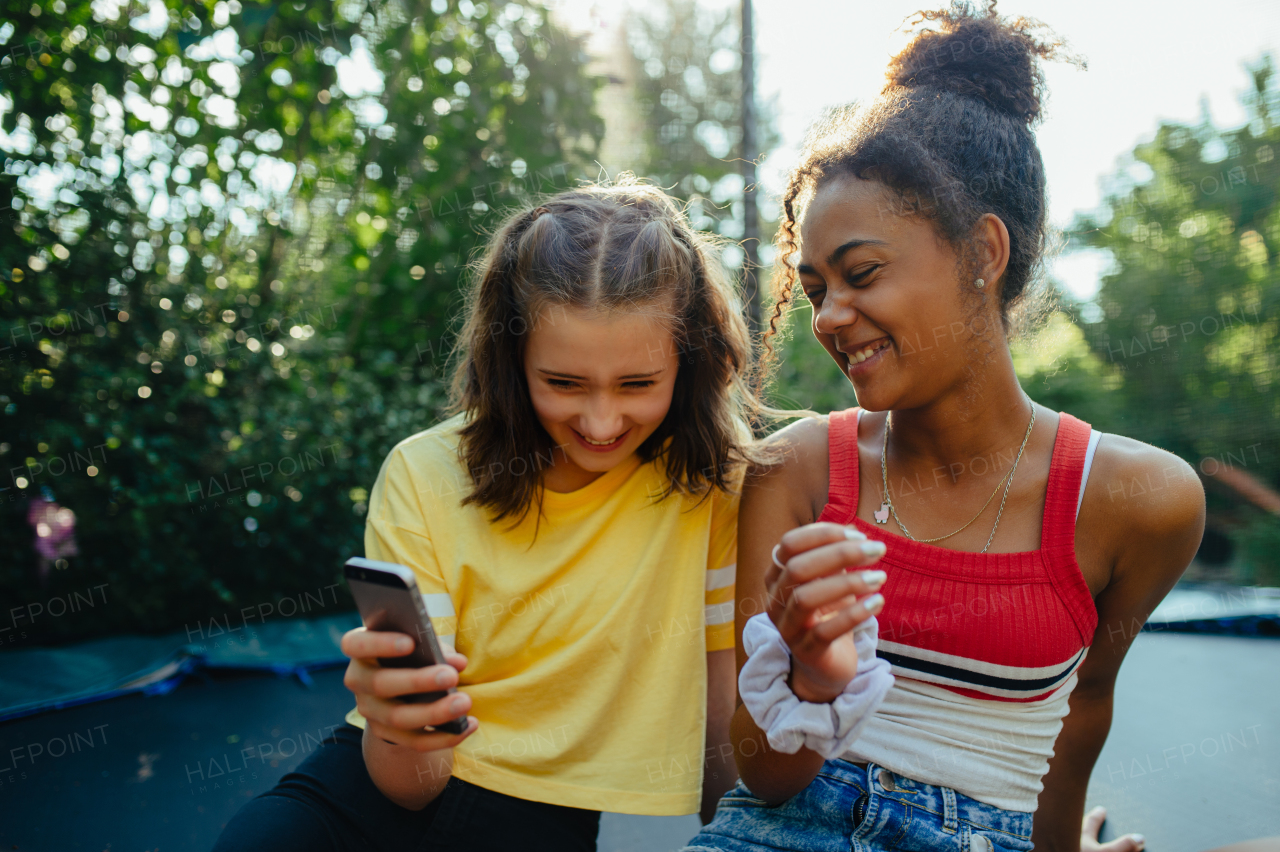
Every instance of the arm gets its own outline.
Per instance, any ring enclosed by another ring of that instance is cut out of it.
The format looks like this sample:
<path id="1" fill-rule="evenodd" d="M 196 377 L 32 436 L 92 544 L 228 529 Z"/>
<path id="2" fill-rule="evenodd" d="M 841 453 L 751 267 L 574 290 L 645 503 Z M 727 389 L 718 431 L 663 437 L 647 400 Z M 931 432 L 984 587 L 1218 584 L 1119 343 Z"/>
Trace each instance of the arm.
<path id="1" fill-rule="evenodd" d="M 733 787 L 737 774 L 730 742 L 730 723 L 735 706 L 736 694 L 736 673 L 733 649 L 707 652 L 707 724 L 702 799 L 700 815 L 703 825 L 713 818 L 718 801 L 723 794 Z"/>
<path id="2" fill-rule="evenodd" d="M 415 669 L 379 668 L 377 658 L 407 655 L 413 648 L 412 638 L 402 634 L 354 629 L 343 636 L 342 651 L 351 658 L 343 684 L 355 694 L 359 711 L 366 721 L 362 747 L 367 770 L 376 787 L 391 801 L 408 810 L 421 810 L 442 791 L 452 771 L 452 749 L 478 729 L 478 721 L 470 716 L 467 730 L 459 735 L 429 731 L 424 728 L 443 723 L 470 709 L 472 700 L 462 692 L 428 704 L 406 704 L 395 700 L 402 695 L 446 689 L 457 684 L 459 672 L 466 667 L 466 658 L 456 653 L 447 654 L 449 664 Z"/>
<path id="3" fill-rule="evenodd" d="M 470 698 L 463 693 L 429 704 L 407 704 L 397 700 L 403 695 L 447 689 L 458 685 L 458 675 L 466 667 L 466 658 L 447 647 L 456 629 L 456 617 L 449 602 L 441 612 L 430 612 L 432 625 L 445 646 L 447 664 L 417 669 L 382 669 L 376 659 L 407 654 L 413 643 L 409 637 L 394 633 L 352 630 L 343 637 L 342 650 L 351 659 L 343 683 L 355 694 L 358 710 L 366 721 L 362 748 L 367 770 L 376 787 L 389 799 L 404 808 L 419 811 L 438 795 L 452 774 L 452 749 L 479 727 L 474 718 L 461 736 L 424 730 L 470 710 Z M 419 591 L 448 602 L 447 588 L 425 520 L 428 514 L 420 502 L 421 491 L 414 481 L 415 470 L 399 448 L 387 457 L 372 488 L 365 532 L 365 550 L 367 557 L 410 566 L 418 578 Z M 403 640 L 410 643 L 402 649 L 396 644 Z"/>
<path id="4" fill-rule="evenodd" d="M 853 627 L 875 614 L 857 601 L 879 588 L 859 572 L 845 572 L 848 566 L 872 566 L 879 557 L 873 548 L 864 552 L 861 533 L 848 538 L 845 528 L 835 524 L 813 524 L 812 491 L 825 498 L 826 428 L 820 421 L 803 421 L 779 432 L 774 440 L 790 440 L 795 450 L 782 465 L 750 477 L 744 487 L 739 520 L 736 627 L 738 670 L 747 660 L 741 637 L 748 618 L 766 609 L 792 650 L 792 689 L 801 701 L 824 703 L 834 700 L 857 672 L 857 653 L 852 640 Z M 745 706 L 739 703 L 731 723 L 731 734 L 741 778 L 755 796 L 777 804 L 799 793 L 814 779 L 824 758 L 803 746 L 795 755 L 774 751 Z M 779 559 L 788 569 L 780 572 L 772 563 L 771 550 L 780 543 Z"/>
<path id="5" fill-rule="evenodd" d="M 1204 527 L 1204 494 L 1194 471 L 1179 458 L 1138 442 L 1109 435 L 1100 443 L 1094 469 L 1108 472 L 1108 476 L 1090 479 L 1077 528 L 1077 548 L 1080 564 L 1110 565 L 1104 588 L 1096 596 L 1098 623 L 1086 661 L 1082 664 L 1061 733 L 1056 742 L 1035 817 L 1033 839 L 1037 849 L 1052 852 L 1101 849 L 1111 852 L 1128 852 L 1142 848 L 1141 839 L 1131 834 L 1099 847 L 1096 836 L 1104 814 L 1092 813 L 1086 820 L 1084 810 L 1088 780 L 1109 732 L 1115 681 L 1125 654 L 1149 615 L 1177 581 L 1196 552 Z M 1134 479 L 1163 485 L 1129 497 L 1123 487 Z"/>

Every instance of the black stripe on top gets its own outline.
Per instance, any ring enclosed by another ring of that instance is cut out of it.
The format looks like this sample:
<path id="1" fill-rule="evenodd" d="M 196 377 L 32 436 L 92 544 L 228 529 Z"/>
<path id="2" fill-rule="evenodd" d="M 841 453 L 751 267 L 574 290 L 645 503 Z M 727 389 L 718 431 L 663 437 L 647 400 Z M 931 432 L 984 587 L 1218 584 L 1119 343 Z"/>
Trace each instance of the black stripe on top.
<path id="1" fill-rule="evenodd" d="M 1023 679 L 1002 677 L 973 671 L 941 663 L 923 660 L 887 651 L 877 650 L 877 656 L 900 668 L 935 675 L 975 686 L 1035 693 L 1048 691 L 1054 688 L 1069 676 L 1085 653 L 1084 649 L 1058 673 L 1048 677 L 1035 679 Z"/>

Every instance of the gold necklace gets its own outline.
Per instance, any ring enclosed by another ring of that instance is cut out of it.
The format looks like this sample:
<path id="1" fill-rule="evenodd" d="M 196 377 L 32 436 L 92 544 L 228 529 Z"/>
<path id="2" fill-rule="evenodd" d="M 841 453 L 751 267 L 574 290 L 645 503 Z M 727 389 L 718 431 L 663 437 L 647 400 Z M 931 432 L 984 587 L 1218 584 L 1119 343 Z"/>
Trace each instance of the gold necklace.
<path id="1" fill-rule="evenodd" d="M 915 539 L 901 521 L 891 500 L 887 477 L 887 441 L 889 430 L 889 415 L 887 415 L 882 445 L 881 464 L 882 472 L 883 500 L 879 510 L 873 514 L 876 522 L 884 525 L 891 514 L 906 537 L 910 540 L 925 543 L 932 543 L 949 538 L 961 532 L 977 520 L 986 509 L 1000 490 L 1002 483 L 1005 487 L 998 514 L 986 544 L 980 552 L 985 553 L 990 545 L 1001 518 L 1015 471 L 1025 449 L 1035 421 L 1034 403 L 1031 408 L 1030 422 L 1016 458 L 1008 474 L 998 482 L 995 489 L 978 513 L 961 527 L 953 532 L 939 537 L 927 539 Z"/>

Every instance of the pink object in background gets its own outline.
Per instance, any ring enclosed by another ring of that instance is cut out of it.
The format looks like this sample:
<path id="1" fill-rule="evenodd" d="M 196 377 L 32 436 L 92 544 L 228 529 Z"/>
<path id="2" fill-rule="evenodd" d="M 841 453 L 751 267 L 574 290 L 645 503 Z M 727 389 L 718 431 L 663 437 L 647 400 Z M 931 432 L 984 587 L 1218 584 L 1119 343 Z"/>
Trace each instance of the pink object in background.
<path id="1" fill-rule="evenodd" d="M 36 535 L 34 546 L 40 557 L 40 580 L 45 580 L 53 564 L 58 560 L 77 555 L 78 551 L 74 536 L 75 524 L 75 516 L 73 511 L 54 502 L 39 497 L 31 501 L 27 519 L 34 528 Z"/>

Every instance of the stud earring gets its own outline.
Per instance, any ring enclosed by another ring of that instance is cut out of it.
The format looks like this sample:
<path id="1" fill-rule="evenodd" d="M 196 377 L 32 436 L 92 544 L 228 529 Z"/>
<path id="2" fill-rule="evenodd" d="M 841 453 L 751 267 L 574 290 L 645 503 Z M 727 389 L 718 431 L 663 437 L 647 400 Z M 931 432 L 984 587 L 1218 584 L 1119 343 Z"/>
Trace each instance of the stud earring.
<path id="1" fill-rule="evenodd" d="M 980 278 L 974 282 L 974 286 L 978 289 L 982 289 L 985 285 L 984 279 Z"/>

